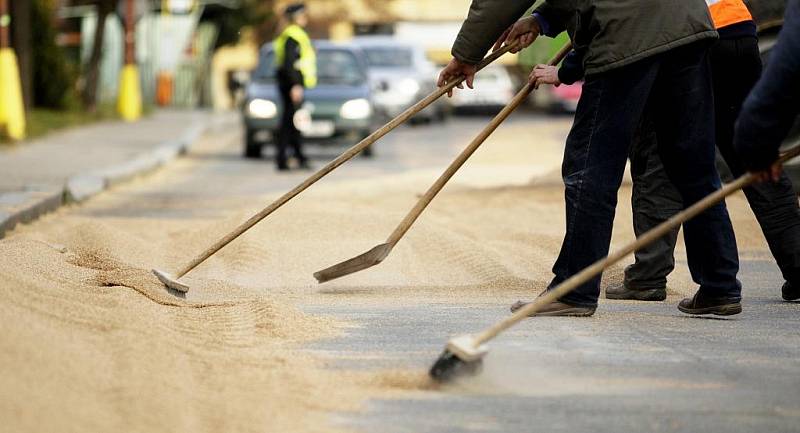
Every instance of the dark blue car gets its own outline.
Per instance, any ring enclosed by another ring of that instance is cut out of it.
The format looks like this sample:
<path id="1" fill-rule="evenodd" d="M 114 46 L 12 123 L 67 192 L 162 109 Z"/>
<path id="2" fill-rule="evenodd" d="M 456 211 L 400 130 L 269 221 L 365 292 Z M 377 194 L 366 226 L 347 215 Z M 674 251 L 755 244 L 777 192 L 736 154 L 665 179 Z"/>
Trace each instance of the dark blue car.
<path id="1" fill-rule="evenodd" d="M 295 121 L 304 136 L 304 141 L 328 144 L 344 143 L 352 144 L 369 135 L 376 126 L 376 117 L 368 78 L 367 65 L 363 52 L 354 46 L 326 41 L 313 41 L 317 52 L 318 86 L 305 91 L 305 102 Z M 275 142 L 275 136 L 278 132 L 282 107 L 275 76 L 274 55 L 270 43 L 261 48 L 259 63 L 247 86 L 243 112 L 245 131 L 244 155 L 248 157 L 260 157 L 263 145 L 268 142 Z M 368 156 L 372 152 L 367 149 L 363 153 Z"/>

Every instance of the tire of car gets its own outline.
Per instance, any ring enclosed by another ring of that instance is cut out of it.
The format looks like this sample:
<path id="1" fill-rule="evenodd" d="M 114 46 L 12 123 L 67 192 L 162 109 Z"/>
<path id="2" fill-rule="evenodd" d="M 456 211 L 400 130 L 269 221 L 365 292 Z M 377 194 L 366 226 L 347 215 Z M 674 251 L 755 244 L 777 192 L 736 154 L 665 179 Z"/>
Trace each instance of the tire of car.
<path id="1" fill-rule="evenodd" d="M 245 135 L 244 157 L 249 158 L 260 158 L 262 155 L 262 148 L 261 144 L 255 140 L 255 131 L 250 130 L 246 130 Z"/>

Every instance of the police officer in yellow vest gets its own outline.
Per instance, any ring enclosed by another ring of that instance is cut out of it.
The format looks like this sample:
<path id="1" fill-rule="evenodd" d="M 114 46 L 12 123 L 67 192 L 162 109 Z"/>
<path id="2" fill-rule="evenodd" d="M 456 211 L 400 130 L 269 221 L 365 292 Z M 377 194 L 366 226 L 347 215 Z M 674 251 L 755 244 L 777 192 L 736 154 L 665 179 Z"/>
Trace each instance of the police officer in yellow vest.
<path id="1" fill-rule="evenodd" d="M 295 3 L 286 8 L 284 15 L 288 23 L 286 27 L 273 43 L 277 73 L 277 79 L 283 107 L 280 129 L 277 139 L 277 165 L 279 170 L 288 170 L 287 149 L 291 144 L 295 156 L 301 168 L 309 168 L 308 161 L 302 151 L 302 136 L 295 123 L 295 116 L 303 102 L 305 89 L 315 87 L 317 82 L 316 55 L 310 39 L 304 28 L 308 21 L 304 3 Z"/>

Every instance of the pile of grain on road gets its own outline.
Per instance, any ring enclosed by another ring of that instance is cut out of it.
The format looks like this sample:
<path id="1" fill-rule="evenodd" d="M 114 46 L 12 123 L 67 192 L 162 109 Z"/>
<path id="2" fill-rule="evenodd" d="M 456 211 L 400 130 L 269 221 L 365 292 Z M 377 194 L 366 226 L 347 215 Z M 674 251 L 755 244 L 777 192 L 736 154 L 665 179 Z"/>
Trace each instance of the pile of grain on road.
<path id="1" fill-rule="evenodd" d="M 543 291 L 552 278 L 551 268 L 560 248 L 565 227 L 563 189 L 560 185 L 535 185 L 522 187 L 461 188 L 456 185 L 437 198 L 385 260 L 375 267 L 322 285 L 320 292 L 329 295 L 353 295 L 363 299 L 375 293 L 375 301 L 420 297 L 426 301 L 449 302 L 455 296 L 462 302 L 512 302 L 521 297 L 531 297 Z M 272 289 L 314 286 L 313 272 L 362 253 L 385 240 L 417 199 L 406 187 L 377 184 L 371 200 L 348 200 L 333 194 L 315 203 L 298 206 L 271 220 L 269 229 L 260 229 L 259 236 L 250 237 L 222 255 L 232 262 L 234 254 L 242 258 L 247 250 L 267 252 L 257 259 L 264 269 L 280 268 L 288 271 L 263 276 L 261 282 Z M 634 240 L 629 204 L 630 188 L 622 188 L 612 249 L 620 247 Z M 679 268 L 671 277 L 676 297 L 691 293 L 695 286 L 688 277 L 688 271 Z M 620 283 L 629 259 L 605 271 L 603 286 Z M 309 223 L 303 230 L 313 230 L 313 237 L 302 232 L 290 239 L 285 236 L 299 218 Z M 287 252 L 298 259 L 286 263 L 284 259 Z M 231 277 L 248 281 L 242 272 Z"/>
<path id="2" fill-rule="evenodd" d="M 330 319 L 310 317 L 275 299 L 229 283 L 202 280 L 184 300 L 169 294 L 145 268 L 137 266 L 144 258 L 125 255 L 138 250 L 134 242 L 130 249 L 110 248 L 106 241 L 74 237 L 86 229 L 82 224 L 59 223 L 59 233 L 28 235 L 23 233 L 0 241 L 0 362 L 7 374 L 0 375 L 0 386 L 7 398 L 0 399 L 0 412 L 9 431 L 331 431 L 327 412 L 359 409 L 359 386 L 340 379 L 324 368 L 324 362 L 296 351 L 296 343 L 336 334 L 339 325 Z M 110 227 L 102 228 L 111 243 L 125 233 L 111 236 Z M 48 245 L 51 241 L 65 244 L 65 253 Z"/>

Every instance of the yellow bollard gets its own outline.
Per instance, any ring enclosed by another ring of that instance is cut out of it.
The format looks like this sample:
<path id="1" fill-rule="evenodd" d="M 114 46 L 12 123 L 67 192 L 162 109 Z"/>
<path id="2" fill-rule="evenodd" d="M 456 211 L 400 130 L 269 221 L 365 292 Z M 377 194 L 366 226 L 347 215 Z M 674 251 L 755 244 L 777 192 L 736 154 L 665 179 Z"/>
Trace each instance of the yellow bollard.
<path id="1" fill-rule="evenodd" d="M 134 64 L 126 64 L 121 71 L 117 108 L 120 115 L 125 121 L 136 121 L 142 116 L 142 100 L 138 67 Z"/>
<path id="2" fill-rule="evenodd" d="M 12 48 L 0 48 L 0 130 L 4 129 L 7 136 L 13 140 L 21 140 L 25 138 L 26 121 L 20 81 L 19 70 L 16 55 Z"/>

